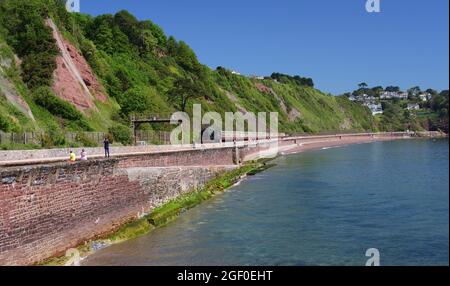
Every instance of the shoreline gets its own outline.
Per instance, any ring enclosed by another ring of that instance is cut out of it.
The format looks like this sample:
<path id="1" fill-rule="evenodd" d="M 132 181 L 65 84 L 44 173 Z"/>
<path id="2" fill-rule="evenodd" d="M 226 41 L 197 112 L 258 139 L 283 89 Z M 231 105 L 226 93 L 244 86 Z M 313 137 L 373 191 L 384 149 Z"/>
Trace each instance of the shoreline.
<path id="1" fill-rule="evenodd" d="M 367 144 L 377 142 L 389 141 L 400 140 L 406 140 L 417 139 L 420 137 L 404 137 L 388 136 L 383 137 L 373 137 L 375 138 L 366 137 L 358 138 L 360 137 L 350 138 L 343 138 L 341 139 L 337 138 L 334 140 L 321 141 L 299 144 L 286 149 L 285 151 L 281 151 L 281 155 L 291 155 L 305 152 L 309 151 L 313 151 L 320 150 L 324 148 L 333 148 L 347 146 L 362 144 Z"/>

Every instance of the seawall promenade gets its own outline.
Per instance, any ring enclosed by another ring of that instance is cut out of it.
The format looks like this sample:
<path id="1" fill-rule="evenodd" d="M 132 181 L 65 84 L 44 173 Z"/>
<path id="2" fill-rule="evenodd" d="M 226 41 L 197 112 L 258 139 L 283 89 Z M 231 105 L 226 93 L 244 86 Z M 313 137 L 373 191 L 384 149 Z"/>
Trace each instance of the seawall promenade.
<path id="1" fill-rule="evenodd" d="M 131 146 L 111 147 L 110 150 L 112 157 L 124 157 L 134 155 L 171 153 L 193 150 L 200 150 L 230 148 L 236 147 L 241 148 L 250 147 L 265 146 L 272 144 L 276 140 L 282 151 L 291 148 L 298 149 L 299 145 L 312 147 L 316 144 L 325 144 L 333 142 L 339 142 L 343 144 L 349 144 L 367 141 L 380 140 L 389 140 L 415 136 L 413 133 L 401 132 L 390 132 L 388 133 L 363 133 L 341 134 L 321 135 L 297 136 L 285 137 L 281 139 L 263 140 L 256 142 L 237 142 L 213 143 L 198 145 L 193 144 L 185 145 L 160 145 L 138 146 Z M 32 165 L 46 163 L 63 162 L 68 160 L 70 150 L 79 155 L 83 149 L 84 149 L 90 159 L 99 159 L 104 157 L 104 150 L 100 147 L 94 148 L 62 148 L 48 149 L 22 150 L 0 151 L 0 167 Z M 419 135 L 422 137 L 433 137 L 441 133 L 426 132 Z"/>

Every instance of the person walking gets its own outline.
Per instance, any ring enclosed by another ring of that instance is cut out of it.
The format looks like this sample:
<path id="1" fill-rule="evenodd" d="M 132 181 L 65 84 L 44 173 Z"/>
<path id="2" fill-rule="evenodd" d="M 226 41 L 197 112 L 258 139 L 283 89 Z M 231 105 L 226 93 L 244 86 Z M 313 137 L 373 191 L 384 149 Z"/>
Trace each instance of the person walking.
<path id="1" fill-rule="evenodd" d="M 105 158 L 109 158 L 110 156 L 109 146 L 110 142 L 109 142 L 108 138 L 105 138 L 103 142 L 104 146 L 105 156 Z"/>

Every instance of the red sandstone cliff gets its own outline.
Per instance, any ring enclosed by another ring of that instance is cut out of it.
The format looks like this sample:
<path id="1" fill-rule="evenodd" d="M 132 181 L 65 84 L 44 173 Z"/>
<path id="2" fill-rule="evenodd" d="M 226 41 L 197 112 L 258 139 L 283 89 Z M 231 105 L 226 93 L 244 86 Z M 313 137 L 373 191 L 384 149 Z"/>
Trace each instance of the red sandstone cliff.
<path id="1" fill-rule="evenodd" d="M 89 65 L 77 48 L 64 39 L 51 19 L 47 19 L 46 24 L 51 28 L 58 47 L 60 52 L 56 59 L 57 67 L 53 75 L 53 90 L 59 97 L 72 103 L 75 107 L 81 111 L 88 109 L 96 109 L 94 101 L 96 99 L 102 102 L 106 102 L 107 98 L 101 85 L 97 79 Z"/>

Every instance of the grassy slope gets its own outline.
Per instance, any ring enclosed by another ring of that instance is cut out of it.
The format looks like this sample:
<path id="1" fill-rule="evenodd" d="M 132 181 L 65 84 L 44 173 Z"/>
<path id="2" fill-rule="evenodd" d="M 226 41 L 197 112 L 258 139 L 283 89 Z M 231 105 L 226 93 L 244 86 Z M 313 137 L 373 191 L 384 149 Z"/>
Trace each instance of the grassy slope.
<path id="1" fill-rule="evenodd" d="M 0 116 L 2 121 L 3 119 L 3 124 L 8 131 L 20 131 L 24 128 L 33 128 L 31 121 L 28 117 L 15 107 L 12 103 L 8 102 L 1 90 L 0 91 Z M 14 55 L 12 51 L 0 35 L 0 76 L 6 80 L 10 80 L 9 74 L 13 73 L 13 68 L 9 68 L 8 66 L 14 64 Z"/>
<path id="2" fill-rule="evenodd" d="M 225 90 L 229 91 L 237 97 L 240 105 L 249 111 L 257 112 L 263 110 L 267 111 L 279 112 L 280 116 L 280 128 L 286 132 L 315 132 L 330 131 L 353 130 L 366 130 L 372 127 L 370 113 L 366 108 L 348 101 L 346 98 L 327 95 L 311 87 L 301 86 L 291 83 L 282 84 L 269 80 L 252 80 L 239 75 L 225 74 L 216 72 L 216 82 Z M 260 92 L 255 86 L 256 81 L 257 82 L 273 89 L 278 98 L 271 94 Z M 287 116 L 293 109 L 299 112 L 299 117 L 295 119 Z M 285 112 L 278 101 L 282 100 L 287 109 Z"/>

